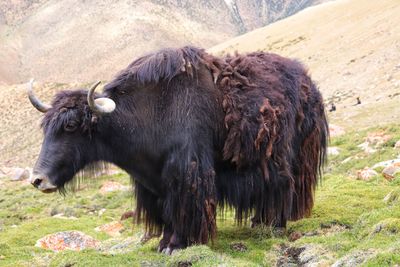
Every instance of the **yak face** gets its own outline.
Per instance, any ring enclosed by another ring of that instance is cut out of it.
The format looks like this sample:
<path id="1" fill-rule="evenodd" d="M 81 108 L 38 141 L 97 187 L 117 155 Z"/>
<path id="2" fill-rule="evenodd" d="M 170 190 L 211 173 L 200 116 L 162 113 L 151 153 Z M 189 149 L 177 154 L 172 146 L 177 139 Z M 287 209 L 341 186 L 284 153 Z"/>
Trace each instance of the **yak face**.
<path id="1" fill-rule="evenodd" d="M 87 155 L 93 155 L 93 146 L 91 146 L 92 139 L 90 137 L 92 124 L 90 120 L 90 115 L 84 113 L 85 106 L 69 107 L 55 107 L 48 111 L 43 121 L 42 125 L 44 132 L 44 140 L 39 157 L 34 169 L 34 175 L 32 179 L 33 185 L 44 192 L 51 191 L 55 191 L 57 187 L 62 187 L 65 183 L 71 180 L 76 173 L 92 160 Z"/>
<path id="2" fill-rule="evenodd" d="M 111 99 L 105 98 L 98 98 L 93 102 L 97 109 L 95 113 L 91 107 L 88 95 L 93 97 L 93 92 L 91 93 L 84 90 L 78 90 L 74 91 L 65 91 L 58 93 L 55 97 L 51 106 L 40 103 L 31 92 L 30 99 L 33 105 L 39 110 L 46 113 L 41 124 L 44 132 L 44 139 L 38 159 L 35 165 L 31 180 L 31 184 L 43 192 L 48 193 L 56 191 L 64 186 L 67 182 L 71 181 L 75 174 L 89 164 L 98 160 L 97 146 L 95 129 L 96 125 L 103 115 L 99 110 L 104 109 L 104 101 L 109 103 L 116 105 Z M 112 107 L 105 107 L 112 111 Z"/>

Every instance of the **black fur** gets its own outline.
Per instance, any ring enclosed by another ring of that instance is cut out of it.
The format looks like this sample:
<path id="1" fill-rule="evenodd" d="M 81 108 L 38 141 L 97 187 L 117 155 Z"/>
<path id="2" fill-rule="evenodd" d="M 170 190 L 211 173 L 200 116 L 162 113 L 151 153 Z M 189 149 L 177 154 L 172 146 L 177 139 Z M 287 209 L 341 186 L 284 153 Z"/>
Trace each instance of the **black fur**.
<path id="1" fill-rule="evenodd" d="M 216 205 L 235 207 L 238 223 L 252 215 L 253 224 L 265 224 L 285 228 L 287 220 L 296 220 L 309 215 L 313 205 L 314 191 L 320 169 L 324 161 L 328 134 L 322 98 L 303 66 L 298 62 L 272 54 L 259 52 L 222 58 L 214 57 L 197 48 L 186 47 L 178 49 L 167 49 L 139 58 L 118 74 L 115 79 L 105 86 L 103 95 L 114 100 L 117 106 L 115 112 L 99 118 L 89 110 L 86 100 L 87 91 L 67 91 L 59 93 L 53 102 L 53 108 L 46 114 L 42 124 L 45 132 L 45 140 L 35 169 L 49 176 L 52 182 L 61 188 L 72 179 L 75 173 L 91 163 L 101 161 L 113 163 L 127 171 L 134 178 L 137 204 L 137 220 L 144 219 L 149 234 L 164 233 L 160 243 L 160 249 L 168 248 L 172 250 L 197 243 L 205 243 L 216 234 Z M 78 122 L 80 127 L 74 131 L 66 131 L 66 125 L 72 121 Z"/>

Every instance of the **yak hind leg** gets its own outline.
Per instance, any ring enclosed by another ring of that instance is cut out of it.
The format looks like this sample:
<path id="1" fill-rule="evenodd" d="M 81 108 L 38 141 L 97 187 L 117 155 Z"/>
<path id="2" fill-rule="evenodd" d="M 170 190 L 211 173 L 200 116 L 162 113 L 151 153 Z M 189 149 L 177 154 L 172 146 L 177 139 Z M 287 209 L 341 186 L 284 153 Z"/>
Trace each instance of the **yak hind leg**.
<path id="1" fill-rule="evenodd" d="M 252 219 L 251 218 L 252 227 L 259 225 L 263 225 L 271 227 L 279 233 L 284 232 L 287 226 L 287 222 L 290 218 L 291 207 L 293 195 L 293 179 L 288 175 L 282 175 L 277 170 L 270 166 L 270 179 L 264 183 L 261 190 L 257 192 L 255 208 L 255 213 Z"/>

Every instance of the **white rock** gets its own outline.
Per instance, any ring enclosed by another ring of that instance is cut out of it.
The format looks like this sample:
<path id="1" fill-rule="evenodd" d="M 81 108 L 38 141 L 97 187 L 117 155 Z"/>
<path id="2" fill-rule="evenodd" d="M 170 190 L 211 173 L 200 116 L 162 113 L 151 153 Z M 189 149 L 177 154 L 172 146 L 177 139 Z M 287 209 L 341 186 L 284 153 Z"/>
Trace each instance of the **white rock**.
<path id="1" fill-rule="evenodd" d="M 393 164 L 388 166 L 383 169 L 382 173 L 385 178 L 390 181 L 394 179 L 396 175 L 396 174 L 400 173 L 400 163 L 395 163 Z"/>
<path id="2" fill-rule="evenodd" d="M 371 154 L 376 152 L 377 150 L 375 149 L 370 147 L 368 142 L 364 142 L 364 143 L 358 145 L 357 147 L 361 148 L 362 150 L 368 154 Z"/>
<path id="3" fill-rule="evenodd" d="M 374 170 L 367 167 L 366 167 L 362 170 L 357 171 L 357 179 L 365 181 L 369 181 L 375 176 L 379 174 Z"/>
<path id="4" fill-rule="evenodd" d="M 391 165 L 400 163 L 400 158 L 396 159 L 394 159 L 390 160 L 377 163 L 371 167 L 373 168 L 371 169 L 374 169 L 382 167 L 387 167 Z"/>
<path id="5" fill-rule="evenodd" d="M 353 159 L 353 157 L 351 156 L 347 158 L 342 161 L 341 164 L 345 164 L 346 163 Z"/>
<path id="6" fill-rule="evenodd" d="M 400 140 L 399 140 L 395 143 L 394 148 L 399 149 L 400 149 Z"/>
<path id="7" fill-rule="evenodd" d="M 328 147 L 327 152 L 328 155 L 339 155 L 340 153 L 340 151 L 338 147 Z"/>

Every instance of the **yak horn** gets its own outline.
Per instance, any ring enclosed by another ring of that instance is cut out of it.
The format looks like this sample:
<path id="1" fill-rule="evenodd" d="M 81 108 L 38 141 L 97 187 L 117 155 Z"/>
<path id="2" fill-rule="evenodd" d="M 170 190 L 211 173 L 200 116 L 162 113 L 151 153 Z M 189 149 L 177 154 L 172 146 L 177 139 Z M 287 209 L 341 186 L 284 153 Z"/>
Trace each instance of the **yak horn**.
<path id="1" fill-rule="evenodd" d="M 33 78 L 29 81 L 28 86 L 28 97 L 32 105 L 39 111 L 43 113 L 46 113 L 51 107 L 50 105 L 43 103 L 34 95 L 33 90 L 33 84 L 34 80 Z"/>
<path id="2" fill-rule="evenodd" d="M 89 90 L 87 98 L 88 104 L 90 108 L 94 113 L 99 114 L 107 114 L 112 112 L 115 110 L 116 106 L 115 102 L 112 99 L 103 97 L 104 98 L 100 98 L 94 99 L 94 94 L 96 87 L 102 82 L 98 81 L 93 85 L 92 86 Z"/>

